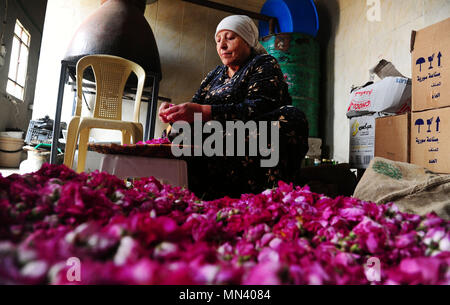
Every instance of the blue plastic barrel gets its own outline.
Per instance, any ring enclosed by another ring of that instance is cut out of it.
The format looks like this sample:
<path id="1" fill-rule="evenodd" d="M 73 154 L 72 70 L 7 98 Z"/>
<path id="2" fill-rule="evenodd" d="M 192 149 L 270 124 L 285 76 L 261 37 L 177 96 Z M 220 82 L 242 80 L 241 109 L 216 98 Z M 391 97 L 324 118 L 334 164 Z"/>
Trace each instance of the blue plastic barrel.
<path id="1" fill-rule="evenodd" d="M 316 37 L 319 27 L 319 21 L 316 7 L 313 0 L 267 0 L 261 9 L 261 13 L 270 16 L 278 18 L 279 29 L 275 33 L 294 33 L 292 32 L 307 34 Z M 259 21 L 259 28 L 260 36 L 263 37 L 269 34 L 269 26 L 268 22 Z"/>

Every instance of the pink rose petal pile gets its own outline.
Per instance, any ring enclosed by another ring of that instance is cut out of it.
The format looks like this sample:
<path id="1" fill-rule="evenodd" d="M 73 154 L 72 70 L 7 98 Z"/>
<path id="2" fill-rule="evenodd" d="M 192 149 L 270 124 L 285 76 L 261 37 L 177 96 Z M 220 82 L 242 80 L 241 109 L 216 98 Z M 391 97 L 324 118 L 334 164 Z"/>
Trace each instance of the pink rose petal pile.
<path id="1" fill-rule="evenodd" d="M 45 164 L 37 173 L 0 177 L 0 283 L 7 284 L 344 284 L 450 284 L 450 223 L 433 214 L 423 217 L 399 212 L 394 204 L 378 205 L 352 198 L 339 197 L 334 199 L 310 192 L 309 187 L 299 188 L 280 182 L 278 188 L 255 195 L 244 195 L 239 199 L 224 198 L 210 202 L 201 201 L 186 189 L 163 185 L 153 178 L 140 179 L 127 186 L 122 180 L 105 173 L 78 174 L 65 167 Z M 80 263 L 80 281 L 74 281 L 68 259 L 76 257 Z M 379 261 L 379 280 L 368 262 L 375 259 Z"/>
<path id="2" fill-rule="evenodd" d="M 146 145 L 163 144 L 171 144 L 170 140 L 167 138 L 155 138 L 157 139 L 153 139 L 145 141 L 140 141 L 135 144 L 137 145 Z"/>

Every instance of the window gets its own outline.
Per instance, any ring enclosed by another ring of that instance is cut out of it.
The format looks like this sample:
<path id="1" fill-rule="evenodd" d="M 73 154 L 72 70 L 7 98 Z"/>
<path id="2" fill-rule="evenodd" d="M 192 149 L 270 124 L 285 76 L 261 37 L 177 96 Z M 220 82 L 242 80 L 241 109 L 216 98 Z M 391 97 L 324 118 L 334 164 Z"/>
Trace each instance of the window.
<path id="1" fill-rule="evenodd" d="M 6 89 L 7 93 L 12 95 L 18 99 L 23 100 L 24 96 L 24 91 L 27 72 L 29 49 L 31 37 L 28 31 L 22 25 L 19 20 L 16 20 L 12 45 L 9 73 L 8 76 L 7 88 Z"/>

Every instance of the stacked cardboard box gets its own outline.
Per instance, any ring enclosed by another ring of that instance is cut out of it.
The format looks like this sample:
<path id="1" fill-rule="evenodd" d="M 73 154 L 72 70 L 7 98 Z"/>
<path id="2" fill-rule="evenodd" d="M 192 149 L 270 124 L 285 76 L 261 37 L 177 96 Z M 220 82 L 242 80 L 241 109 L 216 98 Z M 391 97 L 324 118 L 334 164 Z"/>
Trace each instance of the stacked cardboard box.
<path id="1" fill-rule="evenodd" d="M 401 115 L 389 116 L 376 119 L 375 156 L 385 158 L 390 160 L 409 163 L 410 159 L 410 112 Z"/>
<path id="2" fill-rule="evenodd" d="M 411 103 L 411 80 L 404 77 L 387 77 L 382 80 L 366 87 L 353 91 L 350 96 L 349 105 L 347 111 L 347 116 L 350 120 L 350 152 L 349 159 L 351 168 L 362 169 L 367 168 L 370 162 L 375 156 L 376 122 L 382 117 L 409 112 Z"/>
<path id="3" fill-rule="evenodd" d="M 450 173 L 450 34 L 450 18 L 411 34 L 411 44 L 413 82 L 412 85 L 412 105 L 411 128 L 411 146 L 410 155 L 411 163 L 419 165 L 437 173 Z"/>

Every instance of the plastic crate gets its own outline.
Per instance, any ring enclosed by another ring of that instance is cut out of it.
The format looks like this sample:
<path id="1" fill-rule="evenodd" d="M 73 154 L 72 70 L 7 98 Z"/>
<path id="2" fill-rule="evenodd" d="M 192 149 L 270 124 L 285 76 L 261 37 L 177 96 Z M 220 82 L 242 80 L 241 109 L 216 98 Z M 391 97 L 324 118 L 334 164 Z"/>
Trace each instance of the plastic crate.
<path id="1" fill-rule="evenodd" d="M 27 134 L 25 139 L 25 143 L 30 144 L 38 144 L 42 143 L 51 144 L 52 140 L 52 130 L 45 129 L 40 127 L 37 127 L 42 123 L 39 121 L 35 121 L 31 120 L 28 129 Z"/>

